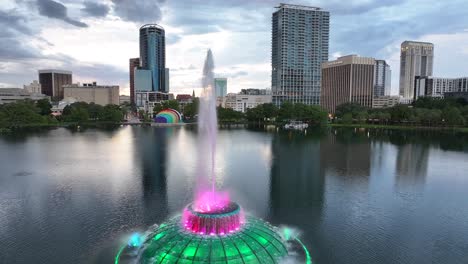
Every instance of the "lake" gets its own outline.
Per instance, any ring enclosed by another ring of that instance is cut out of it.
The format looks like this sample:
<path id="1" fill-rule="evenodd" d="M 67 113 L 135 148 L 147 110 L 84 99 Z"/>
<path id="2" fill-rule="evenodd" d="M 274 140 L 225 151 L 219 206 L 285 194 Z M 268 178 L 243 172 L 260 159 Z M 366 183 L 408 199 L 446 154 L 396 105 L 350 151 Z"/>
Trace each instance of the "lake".
<path id="1" fill-rule="evenodd" d="M 217 185 L 230 192 L 232 198 L 242 205 L 245 210 L 278 226 L 285 225 L 299 229 L 315 263 L 451 263 L 468 263 L 468 135 L 447 132 L 349 129 L 331 128 L 304 133 L 278 131 L 274 128 L 235 128 L 222 128 L 218 134 L 216 164 Z M 192 199 L 198 150 L 196 129 L 192 127 L 163 128 L 145 127 L 122 127 L 108 130 L 88 129 L 79 131 L 62 128 L 0 136 L 0 263 L 112 263 L 118 248 L 131 233 L 141 231 L 176 214 Z"/>

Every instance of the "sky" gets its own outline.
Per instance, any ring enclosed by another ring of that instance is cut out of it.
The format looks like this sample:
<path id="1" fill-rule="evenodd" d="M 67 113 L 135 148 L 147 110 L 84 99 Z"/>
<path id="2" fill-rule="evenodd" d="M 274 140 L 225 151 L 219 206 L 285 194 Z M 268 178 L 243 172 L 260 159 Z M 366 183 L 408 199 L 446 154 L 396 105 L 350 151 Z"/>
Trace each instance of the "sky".
<path id="1" fill-rule="evenodd" d="M 217 76 L 228 78 L 228 92 L 236 92 L 244 88 L 271 88 L 271 16 L 279 2 L 315 6 L 330 11 L 330 61 L 342 55 L 355 54 L 387 60 L 392 69 L 392 92 L 397 95 L 399 82 L 399 53 L 401 41 L 410 40 L 431 42 L 435 44 L 434 77 L 457 77 L 468 76 L 468 0 L 312 0 L 308 1 L 232 0 L 31 0 L 0 0 L 0 87 L 20 87 L 38 79 L 37 70 L 51 68 L 73 71 L 73 82 L 93 82 L 121 85 L 121 94 L 129 94 L 129 58 L 139 57 L 138 30 L 141 25 L 148 23 L 157 23 L 163 26 L 166 32 L 166 65 L 170 70 L 170 92 L 177 94 L 199 91 L 203 61 L 208 48 L 213 50 Z"/>

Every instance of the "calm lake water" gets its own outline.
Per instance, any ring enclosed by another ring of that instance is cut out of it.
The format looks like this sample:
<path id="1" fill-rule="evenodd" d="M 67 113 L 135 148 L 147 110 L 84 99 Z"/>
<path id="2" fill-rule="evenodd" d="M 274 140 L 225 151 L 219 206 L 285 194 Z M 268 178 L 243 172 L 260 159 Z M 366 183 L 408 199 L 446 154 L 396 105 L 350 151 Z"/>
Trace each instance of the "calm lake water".
<path id="1" fill-rule="evenodd" d="M 232 197 L 248 211 L 277 225 L 288 225 L 300 229 L 316 263 L 370 263 L 468 263 L 468 136 L 463 134 L 405 131 L 338 129 L 319 131 L 309 131 L 307 135 L 263 129 L 220 129 L 218 137 L 216 168 L 218 185 L 230 191 Z M 192 198 L 198 150 L 196 131 L 192 128 L 153 128 L 125 127 L 112 130 L 97 130 L 73 131 L 62 128 L 48 131 L 0 136 L 0 263 L 111 263 L 118 248 L 132 232 L 141 231 L 179 212 Z"/>

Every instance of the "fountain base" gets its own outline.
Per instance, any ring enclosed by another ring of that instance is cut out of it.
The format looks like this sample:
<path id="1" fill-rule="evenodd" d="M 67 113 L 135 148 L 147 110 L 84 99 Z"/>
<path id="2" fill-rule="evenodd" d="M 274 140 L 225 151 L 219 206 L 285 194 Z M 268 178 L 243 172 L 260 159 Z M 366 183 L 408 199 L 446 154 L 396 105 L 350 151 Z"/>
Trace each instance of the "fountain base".
<path id="1" fill-rule="evenodd" d="M 206 213 L 195 212 L 190 204 L 185 208 L 183 216 L 178 216 L 148 232 L 140 246 L 136 247 L 131 245 L 123 247 L 117 256 L 115 264 L 136 263 L 236 263 L 240 264 L 247 263 L 279 263 L 285 258 L 292 255 L 298 256 L 297 253 L 291 254 L 290 249 L 295 248 L 293 239 L 286 241 L 279 229 L 260 219 L 250 216 L 243 217 L 241 208 L 236 203 L 230 203 L 227 207 L 219 211 Z M 197 228 L 216 230 L 212 232 L 196 232 Z M 232 229 L 234 222 L 239 224 L 237 228 Z M 305 255 L 300 257 L 305 259 Z"/>

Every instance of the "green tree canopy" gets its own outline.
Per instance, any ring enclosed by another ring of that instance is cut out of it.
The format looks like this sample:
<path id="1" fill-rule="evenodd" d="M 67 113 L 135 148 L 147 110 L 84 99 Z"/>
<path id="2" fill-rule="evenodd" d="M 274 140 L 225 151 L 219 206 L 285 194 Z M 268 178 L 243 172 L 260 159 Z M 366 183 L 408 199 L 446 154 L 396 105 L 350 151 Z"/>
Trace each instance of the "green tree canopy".
<path id="1" fill-rule="evenodd" d="M 43 115 L 50 115 L 52 111 L 51 110 L 52 106 L 49 100 L 47 99 L 41 99 L 36 102 L 36 107 L 40 110 L 40 114 Z"/>
<path id="2" fill-rule="evenodd" d="M 100 121 L 107 121 L 116 122 L 120 122 L 123 120 L 124 116 L 122 111 L 118 105 L 107 105 L 103 107 L 102 111 L 99 112 L 98 117 Z"/>

